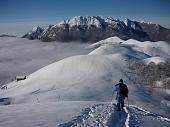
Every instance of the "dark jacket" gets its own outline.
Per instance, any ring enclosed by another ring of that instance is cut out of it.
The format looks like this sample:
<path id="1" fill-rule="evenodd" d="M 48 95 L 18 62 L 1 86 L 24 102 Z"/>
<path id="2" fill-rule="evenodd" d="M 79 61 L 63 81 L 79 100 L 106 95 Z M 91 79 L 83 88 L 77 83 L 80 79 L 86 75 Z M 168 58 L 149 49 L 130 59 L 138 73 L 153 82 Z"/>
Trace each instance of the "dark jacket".
<path id="1" fill-rule="evenodd" d="M 116 92 L 116 100 L 118 101 L 119 98 L 125 99 L 125 97 L 128 97 L 128 88 L 126 84 L 122 83 L 118 83 L 117 85 L 116 83 L 114 90 L 112 91 Z M 120 89 L 122 89 L 119 87 L 123 86 L 124 88 L 124 93 L 125 91 L 124 95 L 120 93 Z"/>

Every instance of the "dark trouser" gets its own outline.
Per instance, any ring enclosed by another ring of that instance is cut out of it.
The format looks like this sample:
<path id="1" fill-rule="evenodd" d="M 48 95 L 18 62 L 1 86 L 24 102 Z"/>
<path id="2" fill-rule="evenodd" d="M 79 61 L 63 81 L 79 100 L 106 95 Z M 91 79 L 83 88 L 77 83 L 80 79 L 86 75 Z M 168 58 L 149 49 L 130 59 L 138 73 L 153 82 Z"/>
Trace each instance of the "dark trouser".
<path id="1" fill-rule="evenodd" d="M 123 110 L 124 106 L 124 98 L 119 98 L 119 100 L 117 104 L 117 110 Z"/>

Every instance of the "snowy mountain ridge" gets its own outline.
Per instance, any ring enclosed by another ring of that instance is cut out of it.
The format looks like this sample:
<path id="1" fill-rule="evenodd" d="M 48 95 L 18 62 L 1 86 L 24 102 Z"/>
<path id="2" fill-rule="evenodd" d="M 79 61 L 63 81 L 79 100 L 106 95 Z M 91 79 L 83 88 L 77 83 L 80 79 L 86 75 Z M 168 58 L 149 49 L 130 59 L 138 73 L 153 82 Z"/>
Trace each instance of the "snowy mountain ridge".
<path id="1" fill-rule="evenodd" d="M 97 27 L 106 26 L 104 25 L 112 24 L 121 23 L 123 22 L 117 19 L 112 18 L 114 17 L 109 17 L 105 18 L 98 16 L 86 16 L 88 17 L 80 16 L 76 16 L 71 19 L 65 20 L 57 24 L 57 25 L 61 25 L 68 24 L 70 26 L 76 26 L 83 25 L 88 26 L 93 25 Z"/>
<path id="2" fill-rule="evenodd" d="M 170 41 L 170 30 L 161 26 L 157 24 L 152 24 L 150 23 L 133 21 L 127 18 L 124 22 L 118 19 L 114 19 L 113 17 L 106 17 L 106 18 L 99 16 L 76 16 L 70 19 L 64 20 L 54 25 L 50 25 L 46 28 L 43 30 L 38 30 L 36 33 L 33 29 L 32 33 L 29 32 L 23 36 L 24 38 L 33 39 L 39 39 L 42 41 L 80 41 L 89 42 L 87 41 L 94 42 L 99 41 L 106 38 L 116 36 L 120 37 L 122 39 L 128 39 L 132 38 L 138 40 L 143 41 L 147 40 L 152 41 L 161 41 L 159 40 L 166 41 Z"/>
<path id="3" fill-rule="evenodd" d="M 131 20 L 127 18 L 125 18 L 124 22 L 123 20 L 115 19 L 112 17 L 106 17 L 106 18 L 99 16 L 76 16 L 70 19 L 66 20 L 64 20 L 55 25 L 61 25 L 68 24 L 70 26 L 79 26 L 83 25 L 88 26 L 93 25 L 97 27 L 99 27 L 111 24 L 113 25 L 118 24 L 122 24 L 123 26 L 126 25 L 127 27 L 131 27 L 131 28 L 135 29 L 136 25 L 134 22 L 137 22 L 132 20 Z M 148 23 L 143 21 L 142 23 L 152 24 L 154 23 Z"/>
<path id="4" fill-rule="evenodd" d="M 88 26 L 93 25 L 99 27 L 106 22 L 105 21 L 105 20 L 98 16 L 90 16 L 86 17 L 80 16 L 75 16 L 77 17 L 73 17 L 72 19 L 61 21 L 63 22 L 58 23 L 58 25 L 70 24 L 68 25 L 71 26 L 75 26 L 84 25 Z"/>

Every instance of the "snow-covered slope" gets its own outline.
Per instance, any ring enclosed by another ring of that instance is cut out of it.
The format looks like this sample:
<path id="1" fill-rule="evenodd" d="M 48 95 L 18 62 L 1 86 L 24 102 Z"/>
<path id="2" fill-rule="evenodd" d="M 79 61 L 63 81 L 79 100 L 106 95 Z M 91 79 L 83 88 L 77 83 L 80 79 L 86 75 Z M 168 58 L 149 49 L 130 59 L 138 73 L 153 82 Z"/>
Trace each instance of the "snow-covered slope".
<path id="1" fill-rule="evenodd" d="M 154 42 L 149 41 L 141 42 L 136 40 L 130 39 L 128 40 L 123 42 L 123 44 L 127 44 L 131 46 L 133 49 L 138 51 L 143 52 L 151 56 L 158 56 L 168 58 L 170 57 L 170 46 L 167 42 L 163 41 L 159 41 L 152 43 Z"/>
<path id="2" fill-rule="evenodd" d="M 34 100 L 34 96 L 32 94 L 36 93 L 38 97 L 40 93 L 40 101 L 44 102 L 54 100 L 59 97 L 63 100 L 104 100 L 111 96 L 111 92 L 110 88 L 112 87 L 112 80 L 117 81 L 121 74 L 120 70 L 125 64 L 124 62 L 125 58 L 119 54 L 115 54 L 114 56 L 86 55 L 75 56 L 67 58 L 47 66 L 28 76 L 29 78 L 24 81 L 18 82 L 13 82 L 8 85 L 8 89 L 2 94 L 6 96 L 16 97 L 13 103 L 19 103 L 21 103 L 19 98 L 18 102 L 17 101 L 17 96 L 21 97 L 24 101 L 24 102 L 28 101 L 32 101 L 32 97 Z M 24 99 L 25 96 L 28 99 Z"/>
<path id="3" fill-rule="evenodd" d="M 70 121 L 76 116 L 77 116 L 81 114 L 81 110 L 83 110 L 86 108 L 90 107 L 95 104 L 99 104 L 99 102 L 89 101 L 90 102 L 84 101 L 79 101 L 81 102 L 75 101 L 69 101 L 61 102 L 63 101 L 58 102 L 42 103 L 38 103 L 35 101 L 34 103 L 28 104 L 16 105 L 0 106 L 0 110 L 1 114 L 0 118 L 1 122 L 0 123 L 0 127 L 54 127 L 58 124 L 61 124 L 67 122 L 65 121 Z"/>
<path id="4" fill-rule="evenodd" d="M 102 45 L 107 44 L 115 44 L 124 42 L 124 40 L 123 40 L 118 37 L 109 37 L 109 38 L 102 40 L 91 45 L 90 48 L 96 48 Z"/>
<path id="5" fill-rule="evenodd" d="M 28 76 L 26 80 L 18 82 L 12 82 L 8 84 L 8 89 L 1 94 L 2 96 L 7 97 L 14 97 L 13 103 L 18 103 L 27 102 L 32 101 L 35 97 L 31 94 L 37 94 L 42 102 L 50 100 L 48 101 L 54 100 L 59 97 L 63 100 L 69 100 L 67 99 L 76 100 L 108 100 L 112 91 L 108 88 L 112 88 L 113 81 L 117 81 L 121 78 L 123 78 L 128 81 L 128 80 L 124 73 L 128 70 L 127 66 L 129 62 L 131 62 L 145 59 L 149 59 L 150 57 L 154 57 L 158 55 L 163 58 L 164 57 L 169 58 L 170 56 L 169 45 L 164 42 L 154 42 L 156 43 L 148 42 L 141 42 L 133 40 L 128 40 L 120 44 L 116 44 L 110 45 L 110 43 L 102 46 L 96 49 L 87 55 L 80 55 L 67 58 L 56 62 L 43 68 Z M 28 99 L 22 99 L 26 97 Z"/>
<path id="6" fill-rule="evenodd" d="M 145 64 L 146 62 L 147 65 L 152 62 L 156 64 L 163 63 L 167 62 L 166 61 L 166 59 L 162 57 L 151 57 L 143 60 Z"/>
<path id="7" fill-rule="evenodd" d="M 10 99 L 12 105 L 17 104 L 20 106 L 27 104 L 27 105 L 35 103 L 45 104 L 46 103 L 50 104 L 52 103 L 58 103 L 58 100 L 62 102 L 64 107 L 65 101 L 76 101 L 81 105 L 81 101 L 96 101 L 102 103 L 99 101 L 109 102 L 114 100 L 112 97 L 112 89 L 113 85 L 117 83 L 120 78 L 123 78 L 129 89 L 129 98 L 128 103 L 126 100 L 126 104 L 130 103 L 131 104 L 127 109 L 126 107 L 126 112 L 119 113 L 114 110 L 114 105 L 110 105 L 110 103 L 101 104 L 86 108 L 85 108 L 83 113 L 77 116 L 72 120 L 70 120 L 70 117 L 65 120 L 60 121 L 61 117 L 59 115 L 56 119 L 57 126 L 63 127 L 68 126 L 68 127 L 73 125 L 78 126 L 86 126 L 90 125 L 97 126 L 110 126 L 110 127 L 114 125 L 118 126 L 123 123 L 123 125 L 128 126 L 145 126 L 156 125 L 152 122 L 156 122 L 158 126 L 170 126 L 170 120 L 167 116 L 169 116 L 169 107 L 162 107 L 160 100 L 164 99 L 156 93 L 148 94 L 142 87 L 138 87 L 142 84 L 137 84 L 132 80 L 134 75 L 130 71 L 128 68 L 129 63 L 136 61 L 142 61 L 150 58 L 151 59 L 158 56 L 166 59 L 170 58 L 169 44 L 165 42 L 140 42 L 132 39 L 115 44 L 110 42 L 104 42 L 105 44 L 95 49 L 88 54 L 84 55 L 78 55 L 62 59 L 42 68 L 28 76 L 27 80 L 20 81 L 18 82 L 14 81 L 8 84 L 7 85 L 8 89 L 6 90 L 0 91 L 0 96 L 4 98 Z M 63 114 L 63 106 L 61 112 L 57 110 L 56 113 Z M 3 114 L 7 113 L 7 109 L 6 108 Z M 37 123 L 41 124 L 44 122 L 39 122 Z M 118 121 L 120 119 L 123 121 Z M 144 109 L 149 111 L 142 110 Z"/>
<path id="8" fill-rule="evenodd" d="M 133 39 L 129 39 L 125 41 L 117 37 L 113 37 L 106 39 L 95 43 L 89 46 L 91 48 L 95 48 L 95 47 L 97 48 L 90 53 L 91 54 L 96 54 L 95 52 L 102 54 L 100 52 L 108 54 L 108 53 L 111 54 L 115 53 L 116 50 L 116 53 L 123 53 L 127 55 L 136 55 L 136 52 L 143 54 L 144 54 L 148 57 L 161 57 L 170 58 L 170 46 L 167 42 L 161 41 L 155 42 L 147 41 L 141 42 Z M 129 50 L 128 52 L 126 51 Z M 142 59 L 144 59 L 143 57 Z"/>

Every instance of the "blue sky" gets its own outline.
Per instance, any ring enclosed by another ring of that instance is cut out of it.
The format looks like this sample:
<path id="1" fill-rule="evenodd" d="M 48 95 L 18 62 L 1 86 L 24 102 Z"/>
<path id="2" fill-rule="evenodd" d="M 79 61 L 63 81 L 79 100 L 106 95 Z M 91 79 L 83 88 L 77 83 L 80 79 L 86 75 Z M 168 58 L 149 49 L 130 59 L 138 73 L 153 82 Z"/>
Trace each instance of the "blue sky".
<path id="1" fill-rule="evenodd" d="M 81 15 L 85 16 L 89 15 L 110 16 L 121 19 L 128 18 L 135 20 L 142 20 L 155 23 L 158 23 L 166 27 L 170 27 L 170 0 L 0 0 L 0 28 L 4 27 L 0 32 L 3 30 L 5 31 L 5 25 L 10 26 L 14 25 L 16 26 L 20 24 L 30 27 L 36 25 L 45 26 L 43 25 L 51 24 L 55 23 L 62 20 L 62 19 L 66 19 L 74 16 Z"/>

